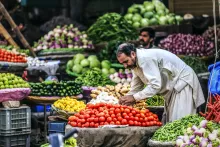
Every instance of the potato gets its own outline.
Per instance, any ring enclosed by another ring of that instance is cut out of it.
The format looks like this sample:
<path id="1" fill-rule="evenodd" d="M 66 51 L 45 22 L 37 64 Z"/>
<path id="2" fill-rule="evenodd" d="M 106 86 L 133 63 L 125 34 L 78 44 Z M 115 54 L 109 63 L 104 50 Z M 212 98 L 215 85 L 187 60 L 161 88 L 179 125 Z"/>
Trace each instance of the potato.
<path id="1" fill-rule="evenodd" d="M 90 94 L 91 97 L 95 99 L 97 96 L 96 94 Z"/>

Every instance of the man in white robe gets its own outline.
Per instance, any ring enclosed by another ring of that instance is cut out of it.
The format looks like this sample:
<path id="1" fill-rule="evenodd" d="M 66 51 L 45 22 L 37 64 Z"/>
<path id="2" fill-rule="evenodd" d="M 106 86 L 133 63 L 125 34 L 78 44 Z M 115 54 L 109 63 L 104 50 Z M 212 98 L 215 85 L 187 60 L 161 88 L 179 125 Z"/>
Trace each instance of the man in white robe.
<path id="1" fill-rule="evenodd" d="M 163 123 L 170 122 L 181 118 L 187 115 L 191 114 L 195 114 L 198 107 L 205 102 L 204 96 L 198 79 L 195 73 L 192 68 L 185 64 L 180 58 L 173 54 L 165 50 L 159 49 L 137 49 L 131 44 L 124 43 L 120 45 L 117 51 L 117 58 L 120 63 L 124 65 L 124 67 L 132 69 L 133 75 L 130 92 L 125 96 L 119 99 L 120 104 L 129 105 L 133 105 L 137 101 L 144 99 L 149 98 L 157 94 L 159 94 L 163 96 L 165 100 L 164 108 Z"/>

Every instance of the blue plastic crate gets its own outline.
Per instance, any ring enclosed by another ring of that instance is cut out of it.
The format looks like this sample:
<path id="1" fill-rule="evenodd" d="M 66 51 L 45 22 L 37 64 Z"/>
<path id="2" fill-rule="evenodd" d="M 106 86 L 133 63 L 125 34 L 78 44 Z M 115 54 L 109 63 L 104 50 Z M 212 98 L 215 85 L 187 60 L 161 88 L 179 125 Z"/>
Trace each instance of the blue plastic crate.
<path id="1" fill-rule="evenodd" d="M 31 107 L 31 111 L 34 112 L 44 112 L 44 106 L 40 105 L 36 105 L 36 106 Z M 46 111 L 49 112 L 50 112 L 51 109 L 51 105 L 47 105 L 49 106 L 46 106 Z"/>
<path id="2" fill-rule="evenodd" d="M 64 135 L 65 133 L 65 128 L 67 124 L 67 122 L 60 122 L 56 121 L 54 122 L 49 122 L 48 125 L 48 130 L 49 134 L 58 133 L 60 133 Z"/>

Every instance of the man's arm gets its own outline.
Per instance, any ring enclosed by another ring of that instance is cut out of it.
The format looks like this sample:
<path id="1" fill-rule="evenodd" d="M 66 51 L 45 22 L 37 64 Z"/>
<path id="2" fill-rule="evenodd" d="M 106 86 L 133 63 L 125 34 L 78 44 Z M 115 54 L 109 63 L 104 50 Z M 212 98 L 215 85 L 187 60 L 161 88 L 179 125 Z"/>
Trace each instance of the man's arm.
<path id="1" fill-rule="evenodd" d="M 140 66 L 142 69 L 145 77 L 148 81 L 148 85 L 141 91 L 140 91 L 133 95 L 134 99 L 137 101 L 150 97 L 154 96 L 155 95 L 160 91 L 162 83 L 161 82 L 161 77 L 157 61 L 153 59 L 143 59 L 143 60 L 140 64 Z"/>
<path id="2" fill-rule="evenodd" d="M 144 86 L 144 84 L 140 79 L 134 72 L 135 71 L 132 71 L 132 75 L 133 75 L 131 83 L 131 90 L 125 95 L 133 95 L 142 90 L 143 90 Z"/>

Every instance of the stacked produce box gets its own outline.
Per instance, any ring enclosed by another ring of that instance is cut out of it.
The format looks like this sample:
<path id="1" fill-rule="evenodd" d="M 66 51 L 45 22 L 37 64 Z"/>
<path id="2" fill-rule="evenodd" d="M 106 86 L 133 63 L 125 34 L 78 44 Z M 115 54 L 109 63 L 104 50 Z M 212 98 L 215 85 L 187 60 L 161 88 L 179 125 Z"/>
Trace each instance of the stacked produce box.
<path id="1" fill-rule="evenodd" d="M 30 142 L 31 124 L 31 113 L 30 108 L 26 106 L 23 106 L 19 108 L 12 108 L 8 109 L 4 108 L 0 108 L 0 146 L 2 147 L 6 147 L 26 146 L 30 146 Z"/>

